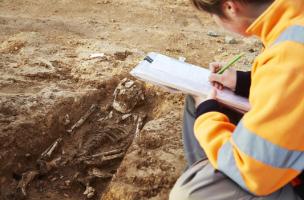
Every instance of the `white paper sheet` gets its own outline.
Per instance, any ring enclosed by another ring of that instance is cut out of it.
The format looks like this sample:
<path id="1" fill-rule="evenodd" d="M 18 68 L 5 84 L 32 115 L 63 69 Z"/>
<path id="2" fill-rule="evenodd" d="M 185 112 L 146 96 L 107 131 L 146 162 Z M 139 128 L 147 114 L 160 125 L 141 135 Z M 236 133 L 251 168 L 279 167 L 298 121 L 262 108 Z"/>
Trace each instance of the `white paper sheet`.
<path id="1" fill-rule="evenodd" d="M 131 71 L 132 75 L 144 80 L 150 82 L 154 84 L 175 88 L 179 90 L 184 93 L 195 95 L 208 95 L 212 87 L 208 80 L 209 74 L 210 76 L 210 71 L 206 69 L 168 57 L 167 56 L 155 53 L 150 53 L 147 55 L 153 59 L 152 63 L 146 62 L 148 61 L 143 61 L 136 67 Z M 219 101 L 230 106 L 246 111 L 250 109 L 248 99 L 235 95 L 232 91 L 225 89 L 218 93 L 217 97 Z"/>

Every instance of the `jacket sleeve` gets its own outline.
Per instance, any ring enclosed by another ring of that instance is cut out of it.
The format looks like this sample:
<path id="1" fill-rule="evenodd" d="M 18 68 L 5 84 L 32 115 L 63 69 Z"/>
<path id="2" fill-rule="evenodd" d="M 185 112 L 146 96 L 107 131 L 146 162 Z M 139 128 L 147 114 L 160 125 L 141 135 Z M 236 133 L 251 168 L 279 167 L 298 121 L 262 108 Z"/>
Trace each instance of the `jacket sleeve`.
<path id="1" fill-rule="evenodd" d="M 248 98 L 249 97 L 249 93 L 251 84 L 251 71 L 244 72 L 242 71 L 237 71 L 237 78 L 236 83 L 235 94 Z"/>
<path id="2" fill-rule="evenodd" d="M 216 111 L 207 112 L 199 116 L 195 121 L 194 130 L 197 139 L 214 167 L 227 175 L 239 185 L 246 190 L 256 195 L 261 196 L 267 195 L 279 189 L 288 183 L 298 175 L 304 168 L 304 147 L 303 143 L 304 139 L 303 119 L 304 113 L 304 97 L 303 93 L 304 79 L 304 65 L 285 54 L 284 57 L 268 59 L 255 72 L 251 88 L 249 101 L 251 105 L 251 110 L 247 112 L 237 126 L 233 125 L 225 115 Z"/>

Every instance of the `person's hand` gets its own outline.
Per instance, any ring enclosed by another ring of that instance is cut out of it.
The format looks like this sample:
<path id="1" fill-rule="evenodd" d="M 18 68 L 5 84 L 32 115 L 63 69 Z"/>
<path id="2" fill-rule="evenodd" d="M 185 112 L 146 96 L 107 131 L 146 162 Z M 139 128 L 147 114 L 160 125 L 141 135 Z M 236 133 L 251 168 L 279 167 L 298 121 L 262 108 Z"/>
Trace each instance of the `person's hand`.
<path id="1" fill-rule="evenodd" d="M 209 79 L 209 80 L 213 86 L 220 90 L 222 90 L 225 86 L 233 91 L 235 91 L 237 78 L 237 72 L 235 69 L 231 68 L 227 69 L 223 74 L 216 74 L 224 65 L 226 63 L 216 62 L 212 62 L 214 63 L 210 63 L 209 68 L 212 73 L 210 74 Z"/>
<path id="2" fill-rule="evenodd" d="M 207 97 L 207 98 L 199 96 L 193 96 L 193 98 L 195 102 L 195 107 L 197 108 L 202 102 L 212 99 L 216 99 L 217 92 L 216 88 L 213 88 Z"/>

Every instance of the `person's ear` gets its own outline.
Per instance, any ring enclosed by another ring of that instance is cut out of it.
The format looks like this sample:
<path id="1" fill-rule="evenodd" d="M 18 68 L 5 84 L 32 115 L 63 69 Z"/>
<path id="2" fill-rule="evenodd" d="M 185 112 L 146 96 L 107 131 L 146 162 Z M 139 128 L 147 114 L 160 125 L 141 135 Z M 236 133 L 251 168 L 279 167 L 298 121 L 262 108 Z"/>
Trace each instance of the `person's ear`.
<path id="1" fill-rule="evenodd" d="M 227 18 L 232 18 L 236 17 L 238 9 L 238 5 L 236 1 L 232 0 L 227 0 L 222 3 L 222 10 L 224 14 Z"/>

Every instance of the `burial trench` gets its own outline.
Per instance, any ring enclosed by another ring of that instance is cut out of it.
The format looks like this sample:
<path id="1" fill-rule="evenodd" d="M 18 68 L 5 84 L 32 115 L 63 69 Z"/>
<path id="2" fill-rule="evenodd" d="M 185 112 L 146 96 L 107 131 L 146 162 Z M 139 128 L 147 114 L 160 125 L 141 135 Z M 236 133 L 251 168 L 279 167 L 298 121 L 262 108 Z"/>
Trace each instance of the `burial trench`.
<path id="1" fill-rule="evenodd" d="M 125 155 L 134 138 L 138 134 L 144 123 L 152 117 L 150 113 L 155 105 L 155 94 L 145 88 L 138 82 L 118 76 L 100 85 L 98 89 L 75 98 L 71 97 L 62 99 L 46 113 L 30 120 L 26 120 L 16 126 L 8 126 L 3 129 L 5 134 L 1 134 L 1 159 L 7 161 L 0 164 L 1 174 L 0 198 L 5 200 L 16 199 L 99 199 L 107 187 Z"/>

